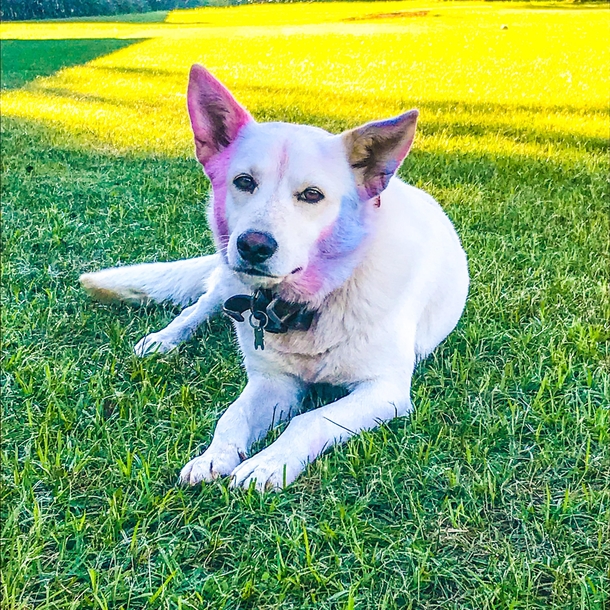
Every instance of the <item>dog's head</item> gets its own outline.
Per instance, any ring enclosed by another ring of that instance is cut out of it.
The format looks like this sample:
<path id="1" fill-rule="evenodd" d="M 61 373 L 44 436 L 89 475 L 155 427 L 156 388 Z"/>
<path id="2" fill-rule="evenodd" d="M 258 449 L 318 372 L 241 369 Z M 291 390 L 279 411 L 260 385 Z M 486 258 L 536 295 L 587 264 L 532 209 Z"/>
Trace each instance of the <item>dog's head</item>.
<path id="1" fill-rule="evenodd" d="M 218 248 L 231 268 L 251 287 L 273 287 L 292 300 L 307 301 L 328 293 L 347 279 L 360 259 L 362 250 L 374 220 L 377 198 L 385 188 L 407 154 L 413 141 L 418 112 L 413 110 L 392 119 L 367 124 L 339 135 L 334 135 L 315 127 L 282 123 L 257 123 L 220 82 L 201 66 L 195 65 L 191 68 L 187 98 L 197 157 L 211 181 L 213 189 L 210 222 Z"/>

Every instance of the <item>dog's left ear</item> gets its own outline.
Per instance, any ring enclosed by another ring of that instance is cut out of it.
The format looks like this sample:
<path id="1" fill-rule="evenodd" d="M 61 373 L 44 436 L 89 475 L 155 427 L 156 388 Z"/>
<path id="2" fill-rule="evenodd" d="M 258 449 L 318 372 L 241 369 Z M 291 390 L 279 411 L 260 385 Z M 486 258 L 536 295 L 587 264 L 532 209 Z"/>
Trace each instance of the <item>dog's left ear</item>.
<path id="1" fill-rule="evenodd" d="M 187 97 L 187 105 L 195 141 L 196 157 L 205 166 L 210 159 L 229 145 L 236 137 L 242 127 L 253 119 L 246 109 L 238 103 L 225 86 L 200 64 L 194 64 L 190 70 Z"/>
<path id="2" fill-rule="evenodd" d="M 370 199 L 379 195 L 387 186 L 390 180 L 410 150 L 415 135 L 416 125 L 419 114 L 418 110 L 412 110 L 391 119 L 369 123 L 346 132 L 341 135 L 347 151 L 349 162 L 354 172 L 357 185 L 362 197 Z"/>

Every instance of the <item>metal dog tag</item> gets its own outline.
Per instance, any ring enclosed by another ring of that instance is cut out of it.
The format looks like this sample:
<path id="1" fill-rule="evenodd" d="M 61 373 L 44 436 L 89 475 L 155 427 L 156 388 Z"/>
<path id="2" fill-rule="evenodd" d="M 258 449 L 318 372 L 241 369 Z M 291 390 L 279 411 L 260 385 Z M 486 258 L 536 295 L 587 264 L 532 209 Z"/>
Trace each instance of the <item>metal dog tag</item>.
<path id="1" fill-rule="evenodd" d="M 264 332 L 263 328 L 259 326 L 254 328 L 254 344 L 255 350 L 258 349 L 264 350 Z"/>
<path id="2" fill-rule="evenodd" d="M 264 350 L 264 330 L 269 321 L 268 317 L 263 311 L 257 311 L 250 313 L 249 322 L 254 332 L 254 348 Z"/>

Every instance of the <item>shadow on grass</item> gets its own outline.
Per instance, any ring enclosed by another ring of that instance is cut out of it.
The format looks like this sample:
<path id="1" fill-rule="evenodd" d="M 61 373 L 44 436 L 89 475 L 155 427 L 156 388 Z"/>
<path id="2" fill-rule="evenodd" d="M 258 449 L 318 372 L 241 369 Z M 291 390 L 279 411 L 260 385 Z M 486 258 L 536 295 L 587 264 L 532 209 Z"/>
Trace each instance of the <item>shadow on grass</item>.
<path id="1" fill-rule="evenodd" d="M 79 217 L 81 201 L 94 201 L 95 214 L 88 212 L 79 219 L 87 227 L 100 222 L 117 237 L 117 243 L 87 256 L 74 268 L 81 272 L 124 262 L 131 263 L 201 255 L 211 244 L 206 226 L 204 200 L 207 194 L 208 183 L 194 158 L 162 155 L 161 151 L 153 155 L 137 152 L 111 152 L 104 148 L 92 149 L 80 142 L 78 134 L 41 121 L 3 116 L 3 149 L 2 167 L 7 193 L 12 180 L 35 192 L 55 189 L 61 184 L 62 208 Z M 575 190 L 587 194 L 582 203 L 591 213 L 588 197 L 599 198 L 605 184 L 577 163 L 493 151 L 414 150 L 399 173 L 409 182 L 432 191 L 461 227 L 465 246 L 485 235 L 499 235 L 505 229 L 524 235 L 539 231 L 540 245 L 552 247 L 542 236 L 547 230 L 544 212 L 562 216 L 548 201 L 560 195 L 564 199 Z M 177 208 L 171 213 L 180 216 L 192 205 L 198 209 L 193 213 L 199 228 L 191 238 L 179 239 L 183 234 L 179 227 L 168 225 L 149 210 L 155 208 L 145 185 L 140 183 L 147 177 L 153 176 L 162 183 L 161 196 Z M 68 246 L 63 242 L 54 244 L 45 242 L 46 256 L 61 257 L 62 249 Z M 515 209 L 514 196 L 523 191 L 527 200 L 534 198 L 535 205 L 528 205 L 523 209 Z M 116 233 L 117 221 L 119 226 L 132 226 L 133 230 Z M 595 148 L 597 141 L 589 142 L 583 137 L 581 146 Z M 115 206 L 123 211 L 106 226 L 106 222 L 113 216 Z M 567 205 L 571 210 L 577 203 L 569 198 Z M 488 194 L 485 203 L 479 200 L 482 192 Z M 441 124 L 438 129 L 447 130 L 447 124 Z M 549 134 L 549 140 L 554 140 L 557 134 Z"/>
<path id="2" fill-rule="evenodd" d="M 1 85 L 2 89 L 15 89 L 20 87 L 40 76 L 44 77 L 49 76 L 63 68 L 84 64 L 100 56 L 108 54 L 139 42 L 143 39 L 117 39 L 109 38 L 105 39 L 28 40 L 2 40 L 1 53 L 2 70 Z"/>
<path id="3" fill-rule="evenodd" d="M 81 17 L 73 17 L 44 20 L 45 23 L 72 23 L 70 22 L 82 23 L 160 23 L 164 22 L 169 12 L 168 10 L 161 10 L 159 11 L 153 11 L 142 13 L 131 13 L 116 15 L 85 16 Z"/>

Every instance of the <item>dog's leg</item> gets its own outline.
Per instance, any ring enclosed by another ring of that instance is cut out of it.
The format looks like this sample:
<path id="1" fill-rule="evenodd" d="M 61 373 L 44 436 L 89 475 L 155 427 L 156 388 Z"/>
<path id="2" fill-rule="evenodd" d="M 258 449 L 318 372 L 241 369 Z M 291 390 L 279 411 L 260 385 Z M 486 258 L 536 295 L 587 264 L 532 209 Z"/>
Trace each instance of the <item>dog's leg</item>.
<path id="1" fill-rule="evenodd" d="M 190 339 L 199 327 L 203 323 L 220 309 L 222 302 L 222 293 L 220 289 L 221 284 L 222 268 L 217 266 L 208 279 L 208 291 L 201 295 L 195 304 L 183 310 L 168 326 L 157 332 L 153 332 L 140 340 L 134 348 L 135 354 L 141 357 L 154 353 L 166 353 L 174 349 L 184 342 Z"/>
<path id="2" fill-rule="evenodd" d="M 232 473 L 232 486 L 248 488 L 253 481 L 259 491 L 282 488 L 294 481 L 304 468 L 328 447 L 346 440 L 355 433 L 376 427 L 380 423 L 408 413 L 411 409 L 409 394 L 411 372 L 402 377 L 361 383 L 348 396 L 328 405 L 305 413 L 294 418 L 280 437 L 270 446 L 238 466 Z"/>
<path id="3" fill-rule="evenodd" d="M 194 485 L 202 481 L 210 481 L 219 476 L 229 475 L 246 456 L 253 442 L 261 438 L 273 427 L 289 417 L 300 408 L 305 390 L 305 386 L 293 377 L 285 376 L 264 377 L 260 375 L 251 375 L 245 389 L 238 399 L 230 405 L 218 422 L 211 444 L 203 454 L 187 463 L 181 471 L 180 478 L 182 483 Z"/>

